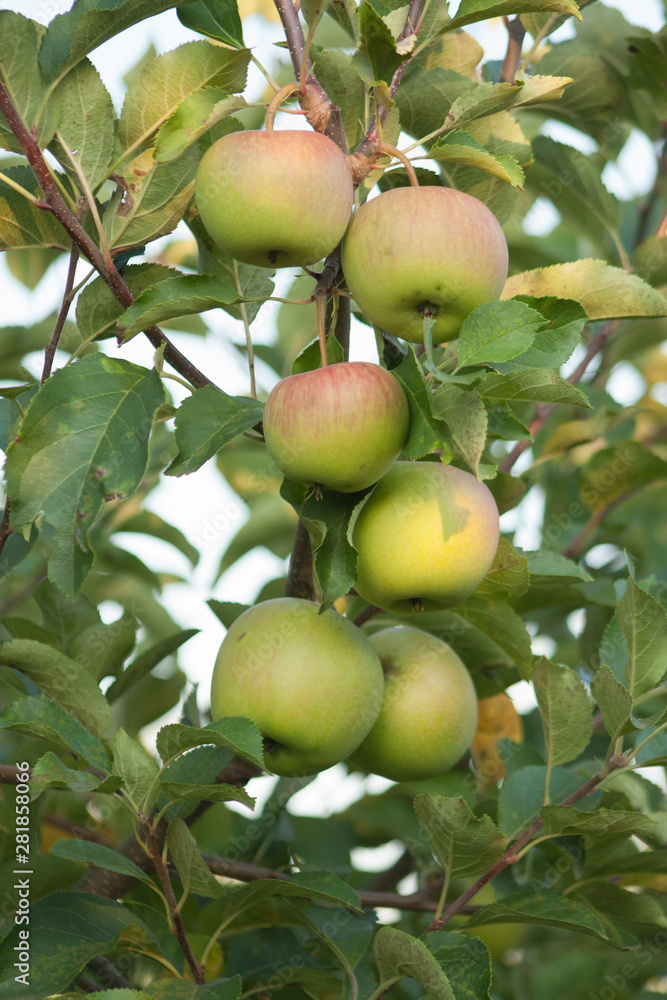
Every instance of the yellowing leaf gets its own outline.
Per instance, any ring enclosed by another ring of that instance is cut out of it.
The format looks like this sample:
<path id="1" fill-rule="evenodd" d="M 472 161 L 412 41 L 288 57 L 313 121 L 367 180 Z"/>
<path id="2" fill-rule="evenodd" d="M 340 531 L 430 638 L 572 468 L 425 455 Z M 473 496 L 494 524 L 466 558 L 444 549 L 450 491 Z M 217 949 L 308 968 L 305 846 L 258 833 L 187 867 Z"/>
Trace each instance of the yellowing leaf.
<path id="1" fill-rule="evenodd" d="M 478 709 L 478 725 L 471 747 L 471 753 L 476 773 L 482 787 L 489 787 L 505 776 L 505 769 L 498 748 L 498 742 L 506 737 L 517 743 L 522 743 L 524 737 L 522 721 L 510 697 L 505 692 L 501 693 L 480 699 Z"/>
<path id="2" fill-rule="evenodd" d="M 519 71 L 516 75 L 516 79 L 522 81 L 524 86 L 520 96 L 515 105 L 523 106 L 542 103 L 547 101 L 558 100 L 562 95 L 565 87 L 574 82 L 571 77 L 542 76 L 543 75 L 531 76 Z"/>
<path id="3" fill-rule="evenodd" d="M 551 295 L 561 298 L 573 299 L 581 304 L 590 320 L 637 316 L 667 316 L 667 298 L 635 275 L 629 274 L 620 268 L 611 266 L 601 260 L 585 259 L 524 272 L 510 277 L 507 281 L 501 299 L 508 299 L 519 295 L 546 296 Z"/>

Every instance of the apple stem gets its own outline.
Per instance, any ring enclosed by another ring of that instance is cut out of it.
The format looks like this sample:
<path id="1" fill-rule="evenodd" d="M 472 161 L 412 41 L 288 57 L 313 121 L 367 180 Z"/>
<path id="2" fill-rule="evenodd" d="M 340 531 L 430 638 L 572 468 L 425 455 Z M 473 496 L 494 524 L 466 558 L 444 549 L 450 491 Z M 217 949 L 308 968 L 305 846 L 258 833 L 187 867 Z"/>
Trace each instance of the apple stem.
<path id="1" fill-rule="evenodd" d="M 265 116 L 265 128 L 268 132 L 273 130 L 275 115 L 281 103 L 285 100 L 292 94 L 300 89 L 300 84 L 296 82 L 292 82 L 279 89 L 268 105 Z"/>
<path id="2" fill-rule="evenodd" d="M 317 310 L 317 316 L 318 336 L 320 349 L 321 367 L 326 367 L 328 363 L 327 361 L 326 338 L 326 299 L 324 294 L 317 294 L 315 298 Z"/>
<path id="3" fill-rule="evenodd" d="M 383 141 L 379 145 L 380 152 L 384 153 L 400 160 L 405 167 L 410 181 L 410 185 L 417 188 L 419 184 L 414 168 L 411 162 L 405 154 L 397 148 Z"/>

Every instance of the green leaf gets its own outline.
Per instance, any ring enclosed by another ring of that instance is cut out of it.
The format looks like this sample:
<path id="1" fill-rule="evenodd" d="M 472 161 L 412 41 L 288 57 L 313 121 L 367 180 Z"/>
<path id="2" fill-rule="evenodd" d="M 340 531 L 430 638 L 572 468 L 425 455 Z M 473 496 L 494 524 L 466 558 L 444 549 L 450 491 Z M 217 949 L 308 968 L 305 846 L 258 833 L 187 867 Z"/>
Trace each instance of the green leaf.
<path id="1" fill-rule="evenodd" d="M 117 851 L 91 841 L 63 838 L 52 844 L 49 853 L 72 860 L 92 865 L 132 877 L 150 885 L 153 885 L 152 879 L 140 868 L 130 860 Z"/>
<path id="2" fill-rule="evenodd" d="M 251 606 L 238 603 L 211 599 L 207 601 L 208 605 L 227 630 L 239 616 Z"/>
<path id="3" fill-rule="evenodd" d="M 506 300 L 518 296 L 554 296 L 579 302 L 590 320 L 627 317 L 667 316 L 667 299 L 640 278 L 601 260 L 583 259 L 524 272 L 508 278 L 501 297 Z"/>
<path id="4" fill-rule="evenodd" d="M 103 746 L 75 716 L 67 712 L 54 700 L 43 696 L 31 696 L 10 702 L 0 713 L 0 728 L 6 728 L 45 740 L 62 749 L 72 751 L 94 767 L 105 772 L 109 771 L 109 758 Z"/>
<path id="5" fill-rule="evenodd" d="M 198 90 L 186 97 L 160 128 L 155 140 L 155 157 L 158 162 L 166 162 L 176 158 L 216 124 L 235 112 L 249 106 L 242 96 L 230 95 L 225 89 L 208 87 L 202 90 Z"/>
<path id="6" fill-rule="evenodd" d="M 618 605 L 614 617 L 605 631 L 600 651 L 600 662 L 609 665 L 617 681 L 624 684 L 633 699 L 655 687 L 663 678 L 667 669 L 667 614 L 661 604 L 629 578 L 626 584 L 625 592 Z"/>
<path id="7" fill-rule="evenodd" d="M 643 925 L 652 925 L 665 928 L 667 920 L 662 902 L 647 893 L 637 893 L 613 884 L 592 883 L 578 888 L 573 897 L 581 901 L 599 914 L 603 920 Z"/>
<path id="8" fill-rule="evenodd" d="M 336 49 L 326 49 L 313 45 L 310 50 L 316 65 L 317 79 L 324 88 L 334 104 L 340 107 L 348 148 L 354 150 L 363 137 L 363 124 L 365 112 L 365 90 L 364 83 L 357 71 L 353 56 L 346 52 Z"/>
<path id="9" fill-rule="evenodd" d="M 582 390 L 569 384 L 554 372 L 537 369 L 526 369 L 507 375 L 489 374 L 476 386 L 482 398 L 523 401 L 524 400 L 559 403 L 579 407 L 589 407 L 590 405 Z"/>
<path id="10" fill-rule="evenodd" d="M 520 296 L 513 301 L 520 301 L 541 313 L 545 322 L 544 326 L 537 331 L 530 347 L 507 363 L 491 363 L 492 367 L 503 373 L 526 368 L 558 369 L 569 360 L 580 340 L 581 334 L 587 319 L 586 314 L 579 303 L 552 297 L 535 298 L 528 296 Z"/>
<path id="11" fill-rule="evenodd" d="M 524 622 L 509 605 L 501 601 L 474 596 L 455 608 L 455 614 L 469 623 L 486 635 L 512 659 L 521 677 L 527 680 L 530 676 L 532 662 L 531 641 Z"/>
<path id="12" fill-rule="evenodd" d="M 519 82 L 513 83 L 483 83 L 463 93 L 453 101 L 449 110 L 446 121 L 446 132 L 484 117 L 495 114 L 513 105 L 520 97 L 523 84 Z"/>
<path id="13" fill-rule="evenodd" d="M 147 815 L 157 800 L 159 793 L 159 783 L 155 780 L 158 775 L 158 765 L 149 753 L 137 740 L 133 739 L 121 728 L 108 744 L 113 756 L 114 764 L 114 771 L 122 777 L 128 794 L 134 806 Z"/>
<path id="14" fill-rule="evenodd" d="M 446 931 L 435 931 L 424 936 L 424 942 L 446 972 L 456 1000 L 489 1000 L 492 972 L 491 959 L 487 947 L 477 938 Z"/>
<path id="15" fill-rule="evenodd" d="M 12 667 L 21 671 L 43 690 L 45 694 L 86 727 L 96 737 L 107 735 L 111 725 L 111 714 L 109 705 L 90 673 L 81 665 L 56 649 L 33 640 L 16 639 L 0 645 L 0 666 Z"/>
<path id="16" fill-rule="evenodd" d="M 64 76 L 68 69 L 75 65 L 91 51 L 137 22 L 178 6 L 177 0 L 77 0 L 65 14 L 59 14 L 51 20 L 43 40 L 39 55 L 40 64 L 46 76 L 56 82 Z"/>
<path id="17" fill-rule="evenodd" d="M 134 246 L 142 246 L 171 232 L 182 219 L 193 195 L 195 175 L 200 156 L 196 147 L 192 147 L 176 160 L 166 163 L 157 163 L 153 149 L 145 150 L 113 172 L 118 189 L 106 204 L 103 219 L 103 228 L 108 245 L 113 250 Z"/>
<path id="18" fill-rule="evenodd" d="M 547 550 L 540 550 L 528 551 L 518 550 L 525 556 L 531 577 L 538 579 L 530 581 L 546 584 L 577 582 L 590 582 L 593 578 L 583 567 L 558 553 Z"/>
<path id="19" fill-rule="evenodd" d="M 546 782 L 548 778 L 551 801 L 561 801 L 584 785 L 585 778 L 564 768 L 555 767 L 549 772 L 545 765 L 530 764 L 512 772 L 504 781 L 499 794 L 498 807 L 498 826 L 504 835 L 512 839 L 529 826 L 537 817 L 545 803 Z"/>
<path id="20" fill-rule="evenodd" d="M 523 302 L 512 302 L 512 309 L 506 303 L 494 301 L 485 304 L 474 310 L 463 322 L 458 341 L 458 369 L 471 365 L 504 362 L 524 353 L 532 344 L 537 332 L 544 324 L 543 316 L 536 310 L 529 307 Z"/>
<path id="21" fill-rule="evenodd" d="M 167 833 L 167 845 L 177 869 L 185 896 L 192 892 L 210 898 L 220 898 L 227 895 L 227 891 L 217 880 L 206 865 L 193 837 L 183 819 L 177 818 L 170 823 Z"/>
<path id="22" fill-rule="evenodd" d="M 547 136 L 537 136 L 532 142 L 536 162 L 531 166 L 529 182 L 532 189 L 551 197 L 568 224 L 585 232 L 586 236 L 604 246 L 605 234 L 615 235 L 619 222 L 619 203 L 605 188 L 597 164 L 576 149 L 559 143 Z"/>
<path id="23" fill-rule="evenodd" d="M 426 989 L 426 996 L 431 1000 L 456 1000 L 448 979 L 437 960 L 424 942 L 394 927 L 384 926 L 378 931 L 373 942 L 373 951 L 377 964 L 380 983 L 390 985 L 406 977 L 412 978 Z"/>
<path id="24" fill-rule="evenodd" d="M 61 110 L 57 138 L 50 148 L 68 171 L 72 171 L 71 162 L 60 142 L 61 137 L 93 190 L 105 179 L 112 160 L 116 117 L 112 100 L 96 68 L 89 60 L 85 58 L 65 78 L 58 88 Z"/>
<path id="25" fill-rule="evenodd" d="M 209 744 L 226 747 L 234 753 L 263 770 L 262 737 L 257 728 L 250 720 L 233 717 L 225 717 L 200 729 L 179 724 L 170 724 L 163 727 L 157 735 L 157 749 L 162 759 L 166 761 L 193 747 Z"/>
<path id="26" fill-rule="evenodd" d="M 479 596 L 500 600 L 521 596 L 529 587 L 530 579 L 527 559 L 524 554 L 516 550 L 507 539 L 501 536 L 499 542 L 497 553 L 484 581 L 476 591 Z"/>
<path id="27" fill-rule="evenodd" d="M 175 801 L 183 801 L 181 800 L 215 802 L 238 801 L 250 808 L 254 808 L 255 800 L 242 788 L 227 784 L 209 784 L 178 782 L 162 780 L 162 787 L 168 796 Z"/>
<path id="28" fill-rule="evenodd" d="M 576 759 L 588 745 L 593 732 L 591 708 L 587 692 L 582 682 L 571 668 L 558 666 L 543 656 L 534 666 L 531 676 L 538 704 L 544 732 L 546 759 L 550 767 L 564 764 Z"/>
<path id="29" fill-rule="evenodd" d="M 154 938 L 149 929 L 143 922 L 120 903 L 79 891 L 60 891 L 30 903 L 30 994 L 32 998 L 52 996 L 66 990 L 91 959 L 114 948 L 128 928 L 138 928 L 150 938 Z M 15 926 L 0 944 L 0 1000 L 16 1000 L 17 985 L 14 979 L 16 972 L 13 965 L 19 943 L 19 925 Z"/>
<path id="30" fill-rule="evenodd" d="M 402 455 L 406 459 L 417 459 L 433 452 L 438 446 L 449 451 L 447 429 L 445 424 L 433 414 L 433 392 L 426 380 L 424 372 L 415 354 L 413 346 L 409 346 L 407 355 L 392 371 L 401 384 L 407 397 L 410 411 L 410 433 Z"/>
<path id="31" fill-rule="evenodd" d="M 188 474 L 196 470 L 217 453 L 224 445 L 243 432 L 249 430 L 262 419 L 263 406 L 255 400 L 245 397 L 231 397 L 214 386 L 208 385 L 194 392 L 183 401 L 176 414 L 176 429 L 175 438 L 179 452 L 166 471 L 167 475 L 178 476 Z"/>
<path id="32" fill-rule="evenodd" d="M 338 876 L 332 872 L 307 870 L 298 872 L 286 880 L 270 879 L 259 879 L 229 891 L 227 895 L 224 919 L 226 924 L 250 907 L 273 896 L 280 896 L 313 899 L 359 911 L 361 907 L 357 893 Z"/>
<path id="33" fill-rule="evenodd" d="M 38 53 L 45 29 L 35 21 L 15 12 L 5 10 L 0 12 L 0 79 L 16 109 L 30 131 L 37 124 L 37 138 L 41 149 L 49 143 L 58 125 L 59 103 L 57 99 L 48 102 L 38 120 L 38 116 L 45 96 L 45 80 L 38 61 Z M 4 117 L 0 115 L 0 147 L 15 152 L 23 152 Z"/>
<path id="34" fill-rule="evenodd" d="M 53 373 L 33 398 L 19 427 L 18 435 L 8 449 L 5 472 L 12 503 L 12 526 L 18 531 L 27 529 L 38 516 L 54 527 L 56 551 L 49 561 L 49 576 L 70 598 L 76 595 L 94 560 L 87 535 L 105 501 L 132 496 L 146 470 L 148 441 L 154 414 L 166 398 L 158 373 L 95 353 Z"/>
<path id="35" fill-rule="evenodd" d="M 204 986 L 197 986 L 182 979 L 176 980 L 164 977 L 150 984 L 151 992 L 151 1000 L 237 1000 L 241 995 L 242 984 L 241 977 L 237 975 L 229 979 L 210 981 Z"/>
<path id="36" fill-rule="evenodd" d="M 414 808 L 418 819 L 425 832 L 432 850 L 450 878 L 477 876 L 483 873 L 499 859 L 507 847 L 507 842 L 489 816 L 476 817 L 462 798 L 447 798 L 433 794 L 421 794 L 414 799 Z"/>
<path id="37" fill-rule="evenodd" d="M 0 178 L 0 250 L 22 250 L 45 247 L 66 250 L 71 249 L 71 240 L 64 229 L 52 213 L 39 208 Z M 20 166 L 6 168 L 1 172 L 30 193 L 41 199 L 41 195 L 33 173 L 28 167 Z"/>
<path id="38" fill-rule="evenodd" d="M 139 654 L 133 662 L 129 664 L 108 689 L 106 694 L 109 703 L 113 703 L 119 697 L 148 674 L 166 657 L 172 654 L 183 644 L 199 632 L 196 628 L 180 631 L 162 640 Z"/>
<path id="39" fill-rule="evenodd" d="M 188 96 L 202 88 L 211 87 L 226 95 L 245 89 L 250 50 L 237 51 L 203 40 L 186 43 L 149 61 L 129 87 L 120 117 L 118 134 L 121 150 L 132 152 L 146 144 L 150 138 L 177 110 Z"/>
<path id="40" fill-rule="evenodd" d="M 87 669 L 98 682 L 104 678 L 117 673 L 125 659 L 130 655 L 136 643 L 137 621 L 134 616 L 125 611 L 117 621 L 106 623 L 99 622 L 82 629 L 72 642 L 70 656 Z"/>
<path id="41" fill-rule="evenodd" d="M 461 0 L 456 15 L 446 26 L 447 31 L 457 30 L 467 24 L 496 17 L 503 17 L 507 15 L 535 11 L 539 12 L 552 11 L 568 15 L 572 15 L 580 19 L 579 8 L 572 0 Z"/>
<path id="42" fill-rule="evenodd" d="M 115 336 L 117 319 L 125 312 L 125 307 L 117 298 L 103 279 L 99 277 L 88 284 L 82 291 L 77 300 L 76 320 L 81 336 L 85 341 L 104 336 Z M 163 280 L 174 277 L 174 269 L 165 266 L 154 264 L 141 264 L 126 266 L 123 277 L 136 298 L 141 292 Z"/>
<path id="43" fill-rule="evenodd" d="M 319 340 L 315 340 L 302 351 L 292 363 L 290 369 L 291 375 L 313 371 L 321 366 L 321 358 Z M 329 335 L 326 339 L 326 348 L 327 364 L 331 365 L 344 362 L 345 358 L 343 349 L 334 336 Z"/>
<path id="44" fill-rule="evenodd" d="M 374 10 L 368 0 L 362 0 L 357 10 L 358 42 L 354 57 L 354 63 L 362 80 L 371 86 L 378 86 L 384 83 L 389 84 L 395 71 L 406 57 L 397 52 L 394 38 L 388 26 Z"/>
<path id="45" fill-rule="evenodd" d="M 407 71 L 396 94 L 396 102 L 400 112 L 401 127 L 410 135 L 418 139 L 442 128 L 447 118 L 453 103 L 459 96 L 473 90 L 475 85 L 470 79 L 452 70 L 437 66 L 428 69 L 422 68 L 418 71 Z"/>
<path id="46" fill-rule="evenodd" d="M 459 451 L 476 476 L 485 445 L 488 420 L 486 409 L 477 391 L 460 388 L 454 385 L 441 385 L 436 391 L 432 401 L 434 414 L 445 422 Z"/>
<path id="47" fill-rule="evenodd" d="M 591 692 L 602 714 L 605 727 L 610 736 L 615 737 L 633 731 L 635 727 L 632 718 L 633 701 L 630 693 L 619 680 L 615 678 L 609 666 L 603 664 L 597 671 L 591 683 Z"/>
<path id="48" fill-rule="evenodd" d="M 621 444 L 598 450 L 584 468 L 580 492 L 583 501 L 590 510 L 596 513 L 622 498 L 625 494 L 644 486 L 648 486 L 657 480 L 667 478 L 667 462 L 638 441 L 626 440 Z"/>
<path id="49" fill-rule="evenodd" d="M 232 280 L 203 274 L 198 275 L 181 275 L 169 278 L 140 293 L 118 323 L 118 329 L 125 343 L 148 326 L 181 316 L 201 313 L 206 310 L 238 302 L 242 300 Z"/>
<path id="50" fill-rule="evenodd" d="M 583 812 L 573 806 L 549 805 L 542 809 L 541 816 L 545 833 L 551 836 L 579 836 L 583 838 L 588 850 L 595 848 L 601 849 L 611 843 L 621 839 L 636 836 L 642 838 L 649 836 L 655 831 L 656 823 L 651 817 L 636 813 L 604 808 L 599 808 L 592 812 Z"/>
<path id="51" fill-rule="evenodd" d="M 185 27 L 202 34 L 238 48 L 243 48 L 242 22 L 239 14 L 237 0 L 198 0 L 198 2 L 188 4 L 177 9 L 178 18 Z"/>
<path id="52" fill-rule="evenodd" d="M 281 488 L 281 497 L 292 505 L 308 530 L 313 548 L 313 565 L 321 595 L 321 611 L 331 607 L 338 598 L 348 593 L 356 580 L 357 554 L 349 538 L 349 525 L 355 510 L 365 497 L 368 491 L 345 494 L 327 490 L 318 498 L 310 487 L 285 479 Z"/>
<path id="53" fill-rule="evenodd" d="M 429 149 L 429 158 L 444 163 L 456 163 L 482 170 L 514 186 L 522 188 L 524 183 L 524 173 L 515 159 L 507 155 L 494 156 L 476 139 L 463 130 L 455 130 L 440 138 Z"/>
<path id="54" fill-rule="evenodd" d="M 593 910 L 569 896 L 565 896 L 558 892 L 538 889 L 521 891 L 505 897 L 497 902 L 484 907 L 470 918 L 464 926 L 466 930 L 495 923 L 529 923 L 544 926 L 559 927 L 607 940 L 614 940 L 616 936 L 613 930 Z"/>
<path id="55" fill-rule="evenodd" d="M 104 779 L 79 770 L 66 767 L 60 759 L 50 751 L 41 756 L 33 768 L 30 781 L 31 797 L 34 801 L 43 791 L 51 787 L 66 788 L 81 795 L 85 795 L 99 786 Z"/>

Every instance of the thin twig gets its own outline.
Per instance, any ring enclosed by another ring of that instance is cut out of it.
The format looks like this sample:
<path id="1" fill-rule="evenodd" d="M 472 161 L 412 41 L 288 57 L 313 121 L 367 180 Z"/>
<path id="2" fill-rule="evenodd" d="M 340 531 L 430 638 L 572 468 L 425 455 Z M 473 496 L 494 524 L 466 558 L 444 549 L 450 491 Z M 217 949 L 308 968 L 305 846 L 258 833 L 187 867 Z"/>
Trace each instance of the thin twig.
<path id="1" fill-rule="evenodd" d="M 45 348 L 45 356 L 43 370 L 40 385 L 44 383 L 51 373 L 55 354 L 74 296 L 74 282 L 79 256 L 79 246 L 74 242 L 71 249 L 69 266 L 63 299 L 51 339 Z"/>
<path id="2" fill-rule="evenodd" d="M 508 32 L 508 45 L 505 57 L 501 67 L 499 78 L 500 82 L 514 82 L 516 73 L 519 67 L 521 60 L 521 50 L 526 31 L 521 20 L 520 15 L 516 15 L 513 19 L 505 18 L 504 22 Z"/>
<path id="3" fill-rule="evenodd" d="M 168 867 L 162 857 L 162 849 L 152 825 L 149 820 L 144 827 L 150 856 L 161 883 L 170 913 L 173 932 L 177 939 L 192 973 L 194 982 L 200 985 L 205 982 L 204 972 L 197 961 L 187 936 L 181 912 L 180 913 L 169 874 Z"/>
<path id="4" fill-rule="evenodd" d="M 83 254 L 91 263 L 120 302 L 128 308 L 134 300 L 133 294 L 115 267 L 107 267 L 104 256 L 64 200 L 49 170 L 36 138 L 28 129 L 13 104 L 5 87 L 0 82 L 0 109 L 18 142 L 34 173 L 43 194 L 46 208 L 55 216 Z M 155 348 L 165 345 L 165 360 L 194 386 L 198 388 L 211 384 L 211 380 L 196 368 L 167 338 L 158 327 L 152 326 L 143 331 Z"/>
<path id="5" fill-rule="evenodd" d="M 312 548 L 308 532 L 303 522 L 299 520 L 296 530 L 284 592 L 287 597 L 297 597 L 308 600 L 315 600 L 315 590 L 313 577 L 312 554 Z"/>

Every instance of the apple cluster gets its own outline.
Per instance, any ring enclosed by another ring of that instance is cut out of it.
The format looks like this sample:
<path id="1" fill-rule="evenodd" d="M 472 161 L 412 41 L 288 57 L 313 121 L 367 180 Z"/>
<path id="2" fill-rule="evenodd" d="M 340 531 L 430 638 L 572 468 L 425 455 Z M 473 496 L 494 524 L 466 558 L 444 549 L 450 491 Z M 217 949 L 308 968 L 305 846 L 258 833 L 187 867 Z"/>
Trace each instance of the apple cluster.
<path id="1" fill-rule="evenodd" d="M 342 239 L 342 264 L 349 290 L 369 320 L 386 332 L 416 343 L 423 339 L 424 316 L 433 317 L 435 341 L 455 339 L 468 312 L 501 293 L 507 272 L 507 245 L 497 219 L 479 200 L 453 189 L 412 187 L 387 191 L 352 212 L 353 185 L 347 158 L 333 142 L 317 132 L 269 131 L 232 133 L 214 143 L 201 161 L 196 180 L 196 203 L 206 230 L 221 249 L 238 260 L 263 267 L 307 266 L 329 254 Z M 251 718 L 262 732 L 269 769 L 280 775 L 310 775 L 345 759 L 355 766 L 398 781 L 430 778 L 452 767 L 470 745 L 478 720 L 475 690 L 465 665 L 446 643 L 413 625 L 399 625 L 368 636 L 334 608 L 322 612 L 316 603 L 292 597 L 260 603 L 242 614 L 229 628 L 215 663 L 211 702 L 213 719 L 233 715 Z M 410 406 L 400 382 L 378 363 L 342 362 L 285 378 L 269 393 L 262 423 L 268 452 L 284 476 L 322 490 L 353 494 L 374 486 L 358 506 L 350 537 L 359 557 L 355 592 L 373 606 L 397 615 L 445 609 L 466 600 L 482 582 L 494 559 L 499 539 L 499 513 L 489 489 L 468 472 L 436 461 L 400 461 L 410 433 Z"/>

